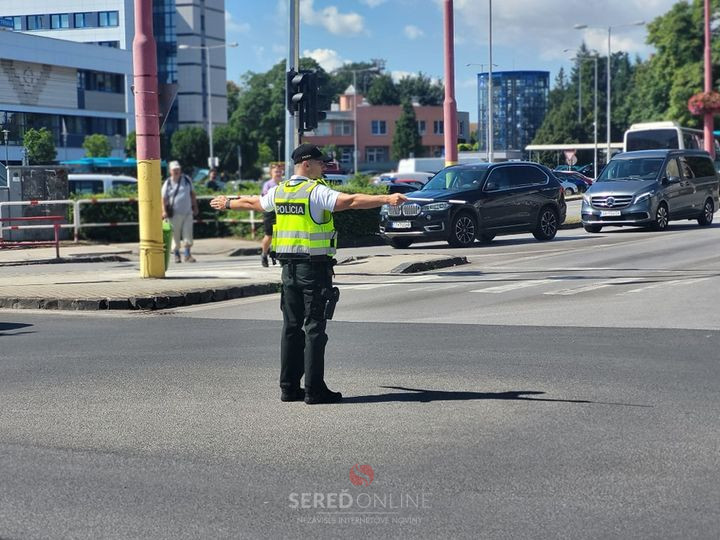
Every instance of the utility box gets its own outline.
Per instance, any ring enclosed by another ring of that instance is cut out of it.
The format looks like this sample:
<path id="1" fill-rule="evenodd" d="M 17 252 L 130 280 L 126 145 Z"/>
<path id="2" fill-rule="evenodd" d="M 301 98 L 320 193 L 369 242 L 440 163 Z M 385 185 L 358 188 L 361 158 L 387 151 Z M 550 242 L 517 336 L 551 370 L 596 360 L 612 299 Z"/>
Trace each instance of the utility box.
<path id="1" fill-rule="evenodd" d="M 0 193 L 0 201 L 7 199 L 9 202 L 22 201 L 35 201 L 64 200 L 68 199 L 69 193 L 67 168 L 53 165 L 47 166 L 10 166 L 7 170 L 7 183 L 4 189 L 0 183 L 0 190 L 6 193 Z M 0 217 L 27 217 L 56 215 L 68 216 L 68 204 L 41 205 L 8 206 L 3 206 Z M 51 240 L 55 237 L 52 227 L 38 229 L 4 230 L 3 235 L 4 240 L 17 241 Z M 63 229 L 59 238 L 66 239 L 71 237 L 71 229 Z M 3 223 L 4 226 L 13 225 L 23 226 L 23 222 Z M 39 223 L 45 225 L 51 225 L 50 221 Z"/>

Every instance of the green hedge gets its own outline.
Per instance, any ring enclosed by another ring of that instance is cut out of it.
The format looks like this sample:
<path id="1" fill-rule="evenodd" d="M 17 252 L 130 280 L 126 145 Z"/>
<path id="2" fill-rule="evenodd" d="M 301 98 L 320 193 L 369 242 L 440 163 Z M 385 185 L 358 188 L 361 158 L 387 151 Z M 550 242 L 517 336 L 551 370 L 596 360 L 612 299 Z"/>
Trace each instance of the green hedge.
<path id="1" fill-rule="evenodd" d="M 335 222 L 338 233 L 340 246 L 359 245 L 381 242 L 377 235 L 379 224 L 379 209 L 375 209 L 348 211 L 335 214 Z M 250 238 L 252 225 L 246 223 L 236 224 L 221 223 L 219 219 L 249 219 L 249 212 L 245 211 L 218 212 L 211 208 L 208 200 L 199 200 L 199 216 L 205 223 L 195 224 L 194 233 L 195 238 L 234 236 Z M 113 222 L 138 222 L 138 204 L 134 203 L 111 203 L 82 205 L 82 223 Z M 128 226 L 114 227 L 82 228 L 80 234 L 83 239 L 108 242 L 139 242 L 138 227 Z M 367 177 L 358 175 L 347 185 L 335 187 L 340 191 L 348 193 L 382 194 L 388 192 L 384 186 L 369 185 Z M 98 194 L 93 198 L 136 198 L 138 193 L 128 188 L 120 188 L 108 194 Z M 247 183 L 241 185 L 239 190 L 229 194 L 259 194 L 260 185 L 255 183 Z M 196 195 L 213 195 L 218 194 L 203 187 L 196 187 Z M 262 234 L 262 224 L 258 222 L 256 237 Z M 71 208 L 67 217 L 68 223 L 72 222 Z M 256 214 L 256 219 L 261 220 L 263 216 Z M 73 198 L 87 198 L 87 196 L 77 196 Z"/>

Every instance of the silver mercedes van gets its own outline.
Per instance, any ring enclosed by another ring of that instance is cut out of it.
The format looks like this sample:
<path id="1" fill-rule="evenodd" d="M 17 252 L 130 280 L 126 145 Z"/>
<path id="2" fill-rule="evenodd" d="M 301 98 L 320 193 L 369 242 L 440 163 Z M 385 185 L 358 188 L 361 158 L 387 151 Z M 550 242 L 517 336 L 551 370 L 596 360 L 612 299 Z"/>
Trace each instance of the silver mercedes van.
<path id="1" fill-rule="evenodd" d="M 620 153 L 612 158 L 595 182 L 584 195 L 581 211 L 582 226 L 590 233 L 600 232 L 603 226 L 644 226 L 659 230 L 666 229 L 670 220 L 696 220 L 702 226 L 710 225 L 719 204 L 720 178 L 708 153 L 700 150 L 678 149 L 663 149 Z"/>

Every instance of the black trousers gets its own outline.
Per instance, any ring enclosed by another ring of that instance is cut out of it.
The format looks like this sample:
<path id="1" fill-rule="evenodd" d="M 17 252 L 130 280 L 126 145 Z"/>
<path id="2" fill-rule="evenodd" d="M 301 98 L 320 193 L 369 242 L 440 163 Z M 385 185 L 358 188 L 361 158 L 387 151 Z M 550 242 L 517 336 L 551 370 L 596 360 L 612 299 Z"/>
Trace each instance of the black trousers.
<path id="1" fill-rule="evenodd" d="M 280 384 L 281 388 L 293 389 L 299 387 L 301 377 L 305 374 L 305 389 L 311 392 L 320 392 L 325 388 L 324 375 L 324 358 L 327 341 L 325 311 L 326 300 L 323 293 L 332 287 L 332 265 L 324 262 L 282 262 L 282 279 L 281 308 L 283 315 L 283 324 L 281 344 L 281 365 Z"/>

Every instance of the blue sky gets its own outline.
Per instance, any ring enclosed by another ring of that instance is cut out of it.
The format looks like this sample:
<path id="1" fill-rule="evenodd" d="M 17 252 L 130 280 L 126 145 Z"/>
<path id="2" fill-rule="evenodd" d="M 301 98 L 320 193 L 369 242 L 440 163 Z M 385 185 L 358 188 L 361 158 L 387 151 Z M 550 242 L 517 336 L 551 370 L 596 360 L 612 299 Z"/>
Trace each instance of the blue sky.
<path id="1" fill-rule="evenodd" d="M 395 77 L 420 71 L 432 77 L 443 78 L 443 0 L 301 0 L 300 52 L 304 56 L 312 56 L 328 71 L 350 61 L 368 61 L 373 58 L 386 59 L 386 70 Z M 563 49 L 576 49 L 583 40 L 591 48 L 607 54 L 607 25 L 622 25 L 643 20 L 647 22 L 668 11 L 677 0 L 494 0 L 493 5 L 493 61 L 495 70 L 550 70 L 552 80 L 561 66 L 570 69 L 573 59 Z M 265 71 L 287 55 L 287 0 L 226 0 L 227 39 L 241 44 L 238 48 L 228 50 L 228 78 L 237 81 L 242 73 Z M 482 68 L 467 63 L 488 63 L 488 0 L 455 0 L 455 75 L 458 110 L 470 111 L 471 121 L 477 121 L 477 94 L 476 73 Z M 653 51 L 645 43 L 646 29 L 642 26 L 626 26 L 612 30 L 612 51 L 622 50 L 645 57 Z M 587 24 L 604 28 L 573 29 L 573 24 Z"/>

